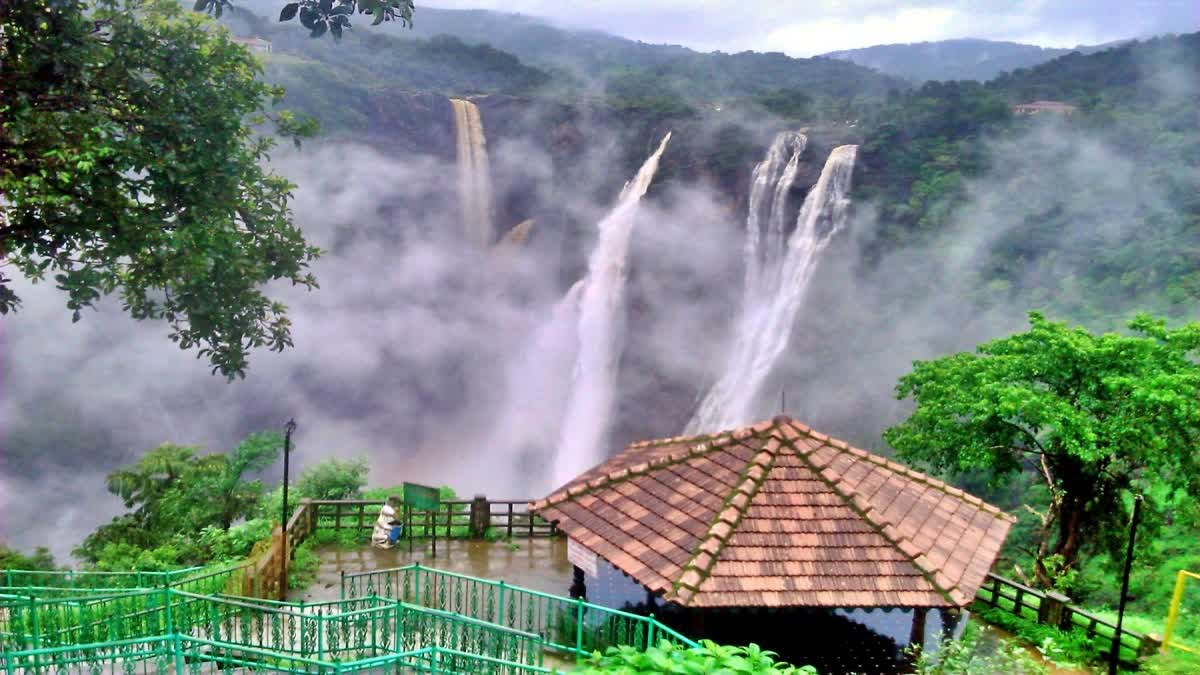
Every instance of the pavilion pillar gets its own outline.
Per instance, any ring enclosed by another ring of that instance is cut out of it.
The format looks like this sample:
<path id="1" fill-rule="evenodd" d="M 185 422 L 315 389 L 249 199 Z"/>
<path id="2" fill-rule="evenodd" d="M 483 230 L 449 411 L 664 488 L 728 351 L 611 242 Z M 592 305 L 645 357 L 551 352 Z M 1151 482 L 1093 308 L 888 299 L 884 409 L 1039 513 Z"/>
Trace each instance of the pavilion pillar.
<path id="1" fill-rule="evenodd" d="M 924 648 L 925 628 L 928 608 L 924 607 L 917 607 L 913 609 L 911 630 L 909 640 L 909 645 L 919 645 Z"/>
<path id="2" fill-rule="evenodd" d="M 586 599 L 586 586 L 584 570 L 577 566 L 573 566 L 573 582 L 569 590 L 569 597 L 573 599 L 582 598 Z"/>
<path id="3" fill-rule="evenodd" d="M 937 609 L 941 624 L 941 637 L 948 639 L 954 639 L 958 637 L 957 632 L 960 623 L 963 622 L 963 614 L 959 609 L 943 607 Z"/>

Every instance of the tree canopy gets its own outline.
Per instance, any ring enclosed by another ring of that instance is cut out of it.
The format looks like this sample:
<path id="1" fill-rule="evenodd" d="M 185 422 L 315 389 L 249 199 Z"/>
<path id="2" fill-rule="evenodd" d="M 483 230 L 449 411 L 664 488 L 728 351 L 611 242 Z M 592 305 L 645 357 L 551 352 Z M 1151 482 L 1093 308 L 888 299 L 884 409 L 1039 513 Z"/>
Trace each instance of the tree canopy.
<path id="1" fill-rule="evenodd" d="M 1179 491 L 1194 496 L 1200 494 L 1200 457 L 1195 450 L 1200 437 L 1200 368 L 1194 359 L 1200 346 L 1200 322 L 1169 330 L 1164 322 L 1142 315 L 1129 324 L 1135 335 L 1094 334 L 1030 313 L 1031 330 L 980 345 L 976 353 L 961 353 L 917 364 L 897 385 L 897 398 L 913 397 L 917 406 L 907 420 L 885 432 L 885 439 L 905 457 L 950 472 L 985 470 L 1000 478 L 1027 471 L 1036 475 L 1049 495 L 1048 508 L 1037 513 L 1040 526 L 1034 556 L 1038 581 L 1050 586 L 1054 575 L 1075 568 L 1081 552 L 1102 545 L 1108 535 L 1125 530 L 1131 491 L 1144 492 L 1152 510 Z"/>
<path id="2" fill-rule="evenodd" d="M 19 273 L 37 282 L 51 275 L 76 320 L 106 294 L 119 294 L 123 308 L 134 318 L 167 321 L 172 341 L 209 359 L 214 371 L 229 377 L 244 376 L 249 351 L 260 346 L 280 350 L 293 345 L 285 306 L 265 296 L 261 285 L 277 279 L 310 288 L 317 286 L 307 267 L 318 254 L 292 222 L 289 206 L 293 185 L 262 166 L 274 141 L 254 128 L 269 121 L 263 110 L 284 92 L 260 81 L 261 63 L 204 16 L 184 11 L 172 0 L 31 0 L 0 5 L 0 253 Z M 283 112 L 270 118 L 281 134 L 297 138 L 310 129 Z M 17 309 L 20 302 L 8 277 L 0 273 L 0 314 Z"/>
<path id="3" fill-rule="evenodd" d="M 276 432 L 251 434 L 228 453 L 198 454 L 198 448 L 166 444 L 148 452 L 135 463 L 112 472 L 107 477 L 108 490 L 122 499 L 129 512 L 98 528 L 75 551 L 75 555 L 104 569 L 167 568 L 207 562 L 223 548 L 231 548 L 226 539 L 240 537 L 246 545 L 262 539 L 264 527 L 269 529 L 269 521 L 250 522 L 246 532 L 232 527 L 241 520 L 253 518 L 259 514 L 264 492 L 263 482 L 253 477 L 278 460 L 284 439 Z M 198 541 L 191 533 L 207 531 Z M 231 552 L 245 554 L 244 549 Z"/>

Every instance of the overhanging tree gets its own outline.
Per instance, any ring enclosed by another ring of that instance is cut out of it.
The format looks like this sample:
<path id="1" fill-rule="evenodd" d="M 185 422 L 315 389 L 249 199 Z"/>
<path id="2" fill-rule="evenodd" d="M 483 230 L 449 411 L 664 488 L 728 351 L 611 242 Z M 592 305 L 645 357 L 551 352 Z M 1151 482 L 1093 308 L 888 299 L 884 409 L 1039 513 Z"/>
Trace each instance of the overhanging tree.
<path id="1" fill-rule="evenodd" d="M 310 32 L 310 37 L 319 38 L 328 33 L 339 41 L 344 30 L 351 27 L 350 17 L 357 13 L 373 16 L 372 26 L 388 21 L 398 21 L 411 28 L 414 9 L 413 0 L 299 0 L 285 3 L 281 10 L 279 21 L 286 22 L 297 18 L 302 26 Z M 193 10 L 204 11 L 219 18 L 225 10 L 236 6 L 232 0 L 195 0 Z"/>
<path id="2" fill-rule="evenodd" d="M 261 64 L 205 16 L 183 11 L 173 0 L 26 0 L 0 3 L 0 260 L 35 282 L 51 274 L 76 319 L 105 294 L 117 294 L 132 318 L 166 320 L 180 348 L 194 348 L 226 377 L 244 376 L 249 350 L 263 346 L 279 351 L 293 344 L 285 307 L 263 294 L 262 285 L 277 279 L 310 288 L 317 286 L 308 265 L 319 253 L 292 223 L 289 207 L 293 185 L 262 166 L 274 141 L 253 129 L 268 121 L 264 109 L 284 92 L 260 81 Z M 18 308 L 19 299 L 0 269 L 0 314 Z M 282 134 L 298 138 L 308 129 L 283 112 L 272 119 Z"/>
<path id="3" fill-rule="evenodd" d="M 1039 530 L 1033 555 L 1038 582 L 1049 587 L 1056 573 L 1074 569 L 1081 554 L 1127 524 L 1127 498 L 1131 490 L 1144 491 L 1155 509 L 1155 497 L 1181 490 L 1200 496 L 1200 369 L 1195 360 L 1200 343 L 1200 323 L 1169 330 L 1164 322 L 1141 314 L 1129 324 L 1134 335 L 1097 334 L 1050 321 L 1032 312 L 1030 331 L 985 343 L 974 353 L 963 353 L 914 364 L 914 370 L 899 381 L 897 397 L 915 399 L 916 408 L 907 420 L 885 432 L 884 437 L 905 458 L 951 472 L 985 470 L 1000 478 L 1024 471 L 1033 472 L 1049 493 L 1048 508 L 1036 511 Z"/>

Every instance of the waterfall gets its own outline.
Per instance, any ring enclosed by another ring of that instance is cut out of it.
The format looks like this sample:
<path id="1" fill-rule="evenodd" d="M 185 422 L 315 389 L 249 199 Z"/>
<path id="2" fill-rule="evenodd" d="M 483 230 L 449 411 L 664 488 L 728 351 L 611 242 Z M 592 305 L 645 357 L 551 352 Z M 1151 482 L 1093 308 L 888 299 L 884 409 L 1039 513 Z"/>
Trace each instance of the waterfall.
<path id="1" fill-rule="evenodd" d="M 803 202 L 794 230 L 783 247 L 784 202 L 804 145 L 800 135 L 781 134 L 773 143 L 766 159 L 755 168 L 750 207 L 747 223 L 745 303 L 737 323 L 733 347 L 720 377 L 707 393 L 686 428 L 686 434 L 716 431 L 748 423 L 757 394 L 789 342 L 796 316 L 822 251 L 846 223 L 849 204 L 848 194 L 858 146 L 846 145 L 833 149 L 818 180 Z M 767 246 L 761 246 L 761 202 L 770 189 L 774 188 L 767 226 Z M 789 147 L 792 156 L 781 170 L 782 156 Z"/>
<path id="2" fill-rule="evenodd" d="M 746 270 L 744 290 L 745 302 L 761 293 L 764 282 L 762 272 L 769 270 L 777 271 L 784 249 L 782 245 L 785 227 L 787 196 L 795 180 L 801 156 L 807 145 L 807 137 L 799 132 L 786 131 L 778 133 L 768 150 L 766 158 L 755 167 L 752 177 L 747 223 L 747 234 L 743 257 Z M 762 246 L 764 210 L 767 216 L 766 227 L 767 245 Z"/>
<path id="3" fill-rule="evenodd" d="M 466 239 L 480 249 L 491 244 L 492 234 L 491 209 L 492 194 L 485 135 L 478 107 L 471 101 L 460 99 L 450 99 L 455 115 L 459 198 L 463 216 Z"/>
<path id="4" fill-rule="evenodd" d="M 486 460 L 495 461 L 491 481 L 495 489 L 511 490 L 516 485 L 522 494 L 538 494 L 550 488 L 523 464 L 528 461 L 541 459 L 548 444 L 557 440 L 571 384 L 571 370 L 577 354 L 579 307 L 584 281 L 580 280 L 554 305 L 549 317 L 535 328 L 517 358 L 507 366 L 504 406 L 486 440 L 489 450 Z M 497 459 L 499 449 L 502 459 Z"/>
<path id="5" fill-rule="evenodd" d="M 552 475 L 555 485 L 561 485 L 605 458 L 604 446 L 615 398 L 617 369 L 622 349 L 623 307 L 627 256 L 637 208 L 657 170 L 660 158 L 671 136 L 668 132 L 656 150 L 645 162 L 633 180 L 624 186 L 615 208 L 598 224 L 599 238 L 590 256 L 588 271 L 579 301 L 578 332 L 579 347 Z"/>

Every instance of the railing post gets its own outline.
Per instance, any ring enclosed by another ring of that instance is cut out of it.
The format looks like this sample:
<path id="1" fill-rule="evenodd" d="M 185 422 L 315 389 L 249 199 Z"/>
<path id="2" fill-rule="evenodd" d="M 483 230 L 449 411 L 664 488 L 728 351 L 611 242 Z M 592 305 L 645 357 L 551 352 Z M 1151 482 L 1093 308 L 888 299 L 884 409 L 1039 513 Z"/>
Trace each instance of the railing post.
<path id="1" fill-rule="evenodd" d="M 485 495 L 480 494 L 474 496 L 470 507 L 469 536 L 474 539 L 483 539 L 486 535 L 487 531 L 490 527 L 491 516 L 490 507 Z"/>
<path id="2" fill-rule="evenodd" d="M 507 506 L 507 537 L 511 539 L 513 532 L 513 518 L 514 514 L 513 509 L 513 503 L 508 501 Z"/>
<path id="3" fill-rule="evenodd" d="M 414 604 L 420 605 L 424 605 L 421 594 L 421 567 L 419 562 L 414 564 Z"/>
<path id="4" fill-rule="evenodd" d="M 323 619 L 323 609 L 318 609 L 315 620 L 317 621 L 317 660 L 324 660 L 324 642 L 325 622 Z"/>
<path id="5" fill-rule="evenodd" d="M 1162 650 L 1164 653 L 1169 650 L 1171 640 L 1178 617 L 1181 602 L 1187 577 L 1185 570 L 1180 570 L 1177 574 L 1177 576 L 1162 642 Z"/>
<path id="6" fill-rule="evenodd" d="M 1058 628 L 1068 628 L 1067 624 L 1070 616 L 1067 606 L 1071 599 L 1062 594 L 1049 590 L 1041 599 L 1038 609 L 1038 623 Z"/>
<path id="7" fill-rule="evenodd" d="M 499 584 L 498 615 L 497 624 L 506 627 L 505 600 L 505 589 L 506 585 L 504 581 L 500 579 Z"/>
<path id="8" fill-rule="evenodd" d="M 1160 637 L 1150 633 L 1146 633 L 1139 642 L 1136 653 L 1139 660 L 1149 658 L 1162 649 L 1164 643 Z"/>
<path id="9" fill-rule="evenodd" d="M 346 573 L 344 568 L 339 570 L 340 574 L 340 581 L 339 600 L 346 600 Z"/>
<path id="10" fill-rule="evenodd" d="M 33 628 L 32 634 L 33 640 L 30 646 L 35 650 L 41 647 L 40 630 L 40 621 L 35 598 L 30 597 L 30 606 L 32 626 Z M 33 673 L 40 673 L 39 659 L 37 655 L 37 651 L 34 651 L 33 660 Z"/>
<path id="11" fill-rule="evenodd" d="M 183 651 L 182 639 L 180 634 L 174 633 L 171 637 L 171 643 L 174 654 L 174 663 L 176 675 L 182 675 L 186 673 L 185 666 L 185 661 Z"/>
<path id="12" fill-rule="evenodd" d="M 647 648 L 655 647 L 655 643 L 654 639 L 655 635 L 655 631 L 657 624 L 653 613 L 649 613 L 649 624 L 647 638 Z"/>
<path id="13" fill-rule="evenodd" d="M 585 653 L 582 647 L 583 631 L 583 624 L 584 602 L 582 598 L 578 598 L 577 601 L 576 632 L 576 654 L 581 656 Z"/>

